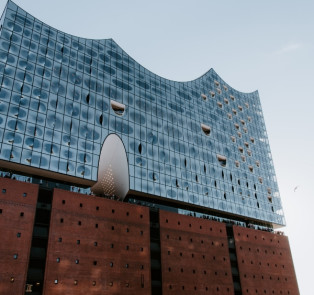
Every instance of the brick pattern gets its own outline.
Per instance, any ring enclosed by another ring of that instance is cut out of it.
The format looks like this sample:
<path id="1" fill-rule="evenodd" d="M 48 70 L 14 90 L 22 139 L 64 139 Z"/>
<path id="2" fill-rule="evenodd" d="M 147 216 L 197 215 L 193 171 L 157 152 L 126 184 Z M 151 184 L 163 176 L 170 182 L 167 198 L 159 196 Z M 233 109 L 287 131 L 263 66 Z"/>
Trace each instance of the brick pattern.
<path id="1" fill-rule="evenodd" d="M 225 224 L 213 221 L 162 211 L 160 211 L 160 228 L 161 250 L 162 280 L 162 284 L 163 294 L 226 294 L 230 295 L 234 294 L 226 230 Z"/>
<path id="2" fill-rule="evenodd" d="M 0 234 L 1 238 L 0 247 L 0 294 L 13 295 L 20 294 L 24 294 L 32 237 L 33 228 L 38 194 L 38 186 L 33 184 L 22 182 L 7 178 L 0 178 Z"/>
<path id="3" fill-rule="evenodd" d="M 271 294 L 298 295 L 299 293 L 288 238 L 285 236 L 257 230 L 234 226 L 234 235 L 241 285 L 243 294 Z"/>
<path id="4" fill-rule="evenodd" d="M 119 202 L 97 197 L 80 194 L 54 189 L 44 287 L 44 294 L 146 294 L 151 294 L 150 263 L 150 245 L 149 212 L 148 208 Z M 160 231 L 162 282 L 163 294 L 234 294 L 225 224 L 213 221 L 181 215 L 160 210 Z M 1 237 L 0 250 L 1 263 L 0 272 L 0 294 L 24 294 L 38 192 L 38 186 L 6 178 L 0 178 L 0 233 Z M 299 295 L 295 273 L 288 240 L 286 236 L 235 226 L 233 228 L 242 294 L 272 294 Z"/>
<path id="5" fill-rule="evenodd" d="M 98 197 L 68 192 L 60 190 L 54 190 L 47 258 L 44 288 L 44 295 L 72 294 L 150 294 L 150 241 L 149 212 L 148 208 L 110 200 Z"/>

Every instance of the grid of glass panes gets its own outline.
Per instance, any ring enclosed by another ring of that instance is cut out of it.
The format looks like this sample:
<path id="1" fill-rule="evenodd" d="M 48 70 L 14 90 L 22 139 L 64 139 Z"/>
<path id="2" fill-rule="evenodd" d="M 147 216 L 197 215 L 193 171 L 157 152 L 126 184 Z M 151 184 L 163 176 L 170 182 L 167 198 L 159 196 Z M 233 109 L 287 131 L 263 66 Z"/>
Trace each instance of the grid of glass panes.
<path id="1" fill-rule="evenodd" d="M 190 82 L 176 82 L 159 77 L 138 64 L 112 40 L 91 40 L 72 36 L 56 30 L 39 21 L 9 1 L 8 8 L 2 19 L 0 46 L 0 70 L 1 82 L 0 125 L 1 159 L 92 180 L 97 180 L 98 163 L 101 147 L 108 133 L 118 133 L 127 149 L 130 177 L 130 189 L 280 224 L 284 224 L 284 218 L 259 98 L 257 91 L 247 94 L 236 91 L 224 82 L 212 69 L 200 78 Z M 110 99 L 125 104 L 126 108 L 124 115 L 119 117 L 110 107 Z M 200 124 L 210 126 L 210 134 L 204 134 Z M 219 162 L 218 156 L 226 157 L 225 166 Z"/>

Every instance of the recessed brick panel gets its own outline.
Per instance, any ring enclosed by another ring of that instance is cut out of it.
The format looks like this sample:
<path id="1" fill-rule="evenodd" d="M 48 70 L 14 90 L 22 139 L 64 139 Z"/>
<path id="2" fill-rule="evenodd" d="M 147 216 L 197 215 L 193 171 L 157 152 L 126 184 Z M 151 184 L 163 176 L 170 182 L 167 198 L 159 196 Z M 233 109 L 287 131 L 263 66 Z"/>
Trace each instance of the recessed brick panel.
<path id="1" fill-rule="evenodd" d="M 133 205 L 98 197 L 58 190 L 54 190 L 45 278 L 44 295 L 69 294 L 150 294 L 150 243 L 149 208 Z"/>
<path id="2" fill-rule="evenodd" d="M 22 182 L 7 178 L 0 178 L 0 234 L 1 238 L 0 247 L 0 294 L 13 295 L 20 294 L 24 294 L 32 237 L 33 228 L 38 194 L 38 185 Z"/>
<path id="3" fill-rule="evenodd" d="M 289 243 L 286 236 L 263 231 L 234 226 L 233 228 L 241 285 L 243 294 L 274 294 L 295 295 L 299 294 Z"/>
<path id="4" fill-rule="evenodd" d="M 161 251 L 162 281 L 163 294 L 227 294 L 229 295 L 234 294 L 226 230 L 225 224 L 213 221 L 178 214 L 164 211 L 160 211 L 160 229 Z"/>

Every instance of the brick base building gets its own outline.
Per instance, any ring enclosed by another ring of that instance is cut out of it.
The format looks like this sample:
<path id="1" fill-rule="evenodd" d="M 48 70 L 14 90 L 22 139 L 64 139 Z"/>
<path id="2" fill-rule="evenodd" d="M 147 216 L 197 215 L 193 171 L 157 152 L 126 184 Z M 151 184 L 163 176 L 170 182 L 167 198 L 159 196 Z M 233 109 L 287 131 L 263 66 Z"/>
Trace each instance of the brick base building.
<path id="1" fill-rule="evenodd" d="M 3 240 L 0 247 L 1 265 L 0 294 L 24 294 L 26 289 L 35 294 L 141 294 L 292 294 L 299 294 L 287 236 L 281 234 L 248 228 L 223 221 L 210 220 L 206 218 L 180 214 L 152 207 L 132 204 L 55 188 L 46 188 L 41 185 L 28 183 L 6 178 L 0 178 L 0 232 Z"/>

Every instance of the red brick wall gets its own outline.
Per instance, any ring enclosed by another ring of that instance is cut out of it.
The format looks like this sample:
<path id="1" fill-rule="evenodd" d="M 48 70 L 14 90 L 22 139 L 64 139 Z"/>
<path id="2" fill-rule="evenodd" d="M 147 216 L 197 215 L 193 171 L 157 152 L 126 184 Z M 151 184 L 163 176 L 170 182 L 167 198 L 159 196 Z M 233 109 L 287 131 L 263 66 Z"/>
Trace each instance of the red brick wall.
<path id="1" fill-rule="evenodd" d="M 257 230 L 234 226 L 234 235 L 241 285 L 243 294 L 271 294 L 298 295 L 299 292 L 292 260 L 288 238 L 285 236 Z"/>
<path id="2" fill-rule="evenodd" d="M 1 239 L 0 246 L 0 294 L 13 295 L 24 294 L 32 236 L 38 193 L 38 186 L 33 184 L 18 181 L 5 178 L 0 178 L 0 235 Z M 17 259 L 13 259 L 15 254 L 17 254 Z M 11 282 L 11 278 L 14 278 L 14 282 Z"/>
<path id="3" fill-rule="evenodd" d="M 97 197 L 68 192 L 55 189 L 53 199 L 45 276 L 44 295 L 71 294 L 150 294 L 150 242 L 149 209 L 144 207 L 119 202 Z M 56 262 L 59 257 L 61 262 Z M 55 280 L 59 281 L 55 285 Z"/>
<path id="4" fill-rule="evenodd" d="M 226 230 L 225 224 L 213 221 L 162 211 L 160 211 L 160 229 L 161 251 L 162 285 L 164 295 L 169 294 L 214 294 L 229 295 L 234 294 Z"/>
<path id="5" fill-rule="evenodd" d="M 148 208 L 55 189 L 53 198 L 44 287 L 44 295 L 73 294 L 150 294 L 151 287 L 150 272 L 150 243 L 149 212 Z M 233 294 L 233 287 L 225 224 L 213 221 L 160 211 L 160 229 L 162 280 L 163 294 Z M 5 178 L 0 178 L 0 294 L 24 294 L 27 271 L 38 192 L 38 186 Z M 288 240 L 286 236 L 234 226 L 234 235 L 241 285 L 243 294 L 273 294 L 298 295 L 299 293 Z M 14 254 L 19 255 L 14 260 Z"/>

